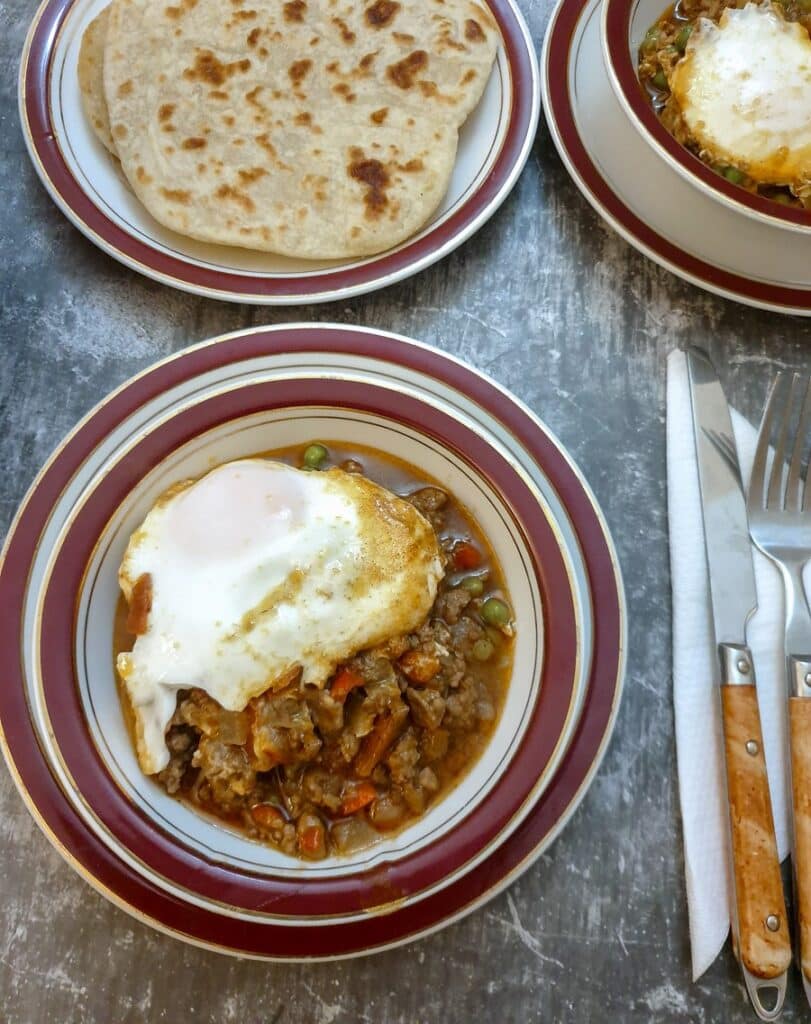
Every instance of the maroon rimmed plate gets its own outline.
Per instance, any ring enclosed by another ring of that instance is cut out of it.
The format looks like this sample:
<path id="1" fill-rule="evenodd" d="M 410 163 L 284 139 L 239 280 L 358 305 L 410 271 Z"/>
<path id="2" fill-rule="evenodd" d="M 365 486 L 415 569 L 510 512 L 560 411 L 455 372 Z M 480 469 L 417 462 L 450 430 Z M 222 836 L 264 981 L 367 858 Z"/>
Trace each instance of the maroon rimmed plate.
<path id="1" fill-rule="evenodd" d="M 625 240 L 654 261 L 693 284 L 736 301 L 782 313 L 811 315 L 811 265 L 807 259 L 808 238 L 787 226 L 762 222 L 746 216 L 695 187 L 647 142 L 617 98 L 605 62 L 602 41 L 600 0 L 559 0 L 543 45 L 541 83 L 545 114 L 556 147 L 571 176 L 589 203 Z"/>
<path id="2" fill-rule="evenodd" d="M 233 247 L 206 244 L 177 234 L 157 223 L 128 189 L 113 160 L 94 135 L 83 113 L 76 68 L 83 30 L 109 0 L 44 0 L 34 19 L 24 47 L 19 80 L 20 117 L 27 147 L 36 171 L 56 204 L 88 238 L 125 265 L 173 287 L 214 298 L 261 304 L 289 304 L 343 299 L 380 288 L 420 271 L 451 252 L 489 219 L 508 195 L 526 161 L 535 135 L 540 106 L 537 60 L 528 29 L 515 0 L 488 0 L 502 38 L 492 75 L 479 104 L 462 128 L 453 176 L 445 199 L 424 229 L 398 247 L 372 257 L 339 261 L 295 260 Z"/>
<path id="3" fill-rule="evenodd" d="M 396 337 L 363 330 L 305 325 L 243 332 L 194 348 L 147 371 L 111 395 L 77 427 L 38 476 L 11 529 L 0 574 L 0 600 L 11 612 L 0 625 L 7 643 L 22 650 L 0 705 L 5 754 L 25 800 L 41 827 L 76 868 L 115 902 L 182 937 L 229 951 L 269 957 L 338 956 L 372 950 L 437 927 L 510 880 L 511 874 L 561 827 L 595 768 L 616 708 L 623 665 L 624 622 L 620 579 L 607 532 L 593 499 L 559 444 L 527 410 L 483 376 L 440 353 Z M 115 693 L 110 649 L 117 566 L 128 534 L 158 493 L 175 480 L 230 458 L 315 437 L 356 440 L 402 455 L 445 483 L 474 512 L 497 550 L 518 611 L 515 670 L 499 725 L 480 762 L 449 796 L 398 836 L 353 857 L 304 865 L 203 819 L 171 799 L 138 772 Z"/>

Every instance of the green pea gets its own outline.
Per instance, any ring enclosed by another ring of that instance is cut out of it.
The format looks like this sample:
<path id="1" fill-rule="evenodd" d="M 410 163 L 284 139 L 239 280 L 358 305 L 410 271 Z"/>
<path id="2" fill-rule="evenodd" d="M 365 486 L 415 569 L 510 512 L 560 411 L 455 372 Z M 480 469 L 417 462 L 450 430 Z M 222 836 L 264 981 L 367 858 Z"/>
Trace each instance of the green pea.
<path id="1" fill-rule="evenodd" d="M 692 24 L 687 24 L 681 28 L 674 41 L 674 44 L 679 52 L 683 53 L 685 50 L 692 31 Z"/>
<path id="2" fill-rule="evenodd" d="M 316 469 L 320 468 L 328 456 L 328 451 L 326 447 L 320 444 L 312 444 L 305 450 L 303 458 L 305 468 Z"/>
<path id="3" fill-rule="evenodd" d="M 498 598 L 492 597 L 486 600 L 481 607 L 480 612 L 482 618 L 487 624 L 498 627 L 505 626 L 510 622 L 511 617 L 511 613 L 510 609 L 506 603 Z"/>
<path id="4" fill-rule="evenodd" d="M 668 82 L 664 71 L 660 68 L 652 78 L 652 82 L 656 88 L 662 91 L 666 91 L 668 88 Z"/>
<path id="5" fill-rule="evenodd" d="M 474 597 L 479 596 L 483 593 L 484 587 L 484 583 L 481 577 L 477 576 L 468 576 L 460 581 L 460 586 L 469 591 Z"/>
<path id="6" fill-rule="evenodd" d="M 475 659 L 479 661 L 484 662 L 490 659 L 494 651 L 494 646 L 491 640 L 487 637 L 482 637 L 474 643 L 472 650 L 472 654 Z"/>
<path id="7" fill-rule="evenodd" d="M 727 180 L 733 184 L 738 185 L 742 184 L 745 178 L 745 174 L 740 170 L 733 166 L 727 166 L 722 169 L 721 173 Z"/>

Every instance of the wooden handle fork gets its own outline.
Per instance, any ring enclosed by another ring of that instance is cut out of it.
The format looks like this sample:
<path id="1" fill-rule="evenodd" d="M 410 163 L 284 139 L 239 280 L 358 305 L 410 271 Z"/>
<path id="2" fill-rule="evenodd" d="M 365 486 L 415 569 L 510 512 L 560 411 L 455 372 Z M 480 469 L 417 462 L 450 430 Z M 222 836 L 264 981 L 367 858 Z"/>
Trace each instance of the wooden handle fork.
<path id="1" fill-rule="evenodd" d="M 811 984 L 811 698 L 792 696 L 789 700 L 789 718 L 792 794 L 794 829 L 793 863 L 800 949 L 800 963 L 805 980 Z"/>

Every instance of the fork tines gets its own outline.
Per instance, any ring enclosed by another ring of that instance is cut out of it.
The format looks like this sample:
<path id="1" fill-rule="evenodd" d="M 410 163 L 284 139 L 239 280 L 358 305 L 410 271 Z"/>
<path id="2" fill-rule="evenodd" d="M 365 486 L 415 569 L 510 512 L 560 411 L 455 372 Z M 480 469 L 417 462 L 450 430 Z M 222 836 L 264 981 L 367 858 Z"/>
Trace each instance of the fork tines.
<path id="1" fill-rule="evenodd" d="M 800 375 L 781 372 L 776 377 L 770 391 L 759 434 L 751 481 L 749 499 L 751 507 L 781 510 L 792 513 L 811 510 L 811 459 L 808 452 L 811 447 L 811 378 L 804 378 Z M 769 455 L 773 444 L 774 450 L 770 474 L 768 470 Z M 786 451 L 791 444 L 791 452 Z"/>

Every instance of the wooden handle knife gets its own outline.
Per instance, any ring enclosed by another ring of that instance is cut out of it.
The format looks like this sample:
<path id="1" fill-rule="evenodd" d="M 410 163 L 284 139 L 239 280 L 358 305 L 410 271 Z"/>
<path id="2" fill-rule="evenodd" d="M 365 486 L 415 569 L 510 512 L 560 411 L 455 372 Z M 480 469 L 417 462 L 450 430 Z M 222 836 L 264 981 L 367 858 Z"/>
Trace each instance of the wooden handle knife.
<path id="1" fill-rule="evenodd" d="M 759 716 L 753 660 L 746 643 L 747 624 L 758 603 L 745 499 L 729 409 L 715 370 L 705 353 L 691 348 L 687 357 L 712 622 L 718 653 L 728 797 L 729 842 L 735 889 L 731 914 L 734 941 L 752 1006 L 762 1020 L 771 1021 L 778 1017 L 784 1001 L 791 950 Z"/>
<path id="2" fill-rule="evenodd" d="M 738 930 L 738 950 L 741 964 L 758 979 L 773 979 L 784 973 L 791 963 L 791 946 L 777 849 L 755 684 L 725 685 L 721 688 L 731 836 Z"/>

